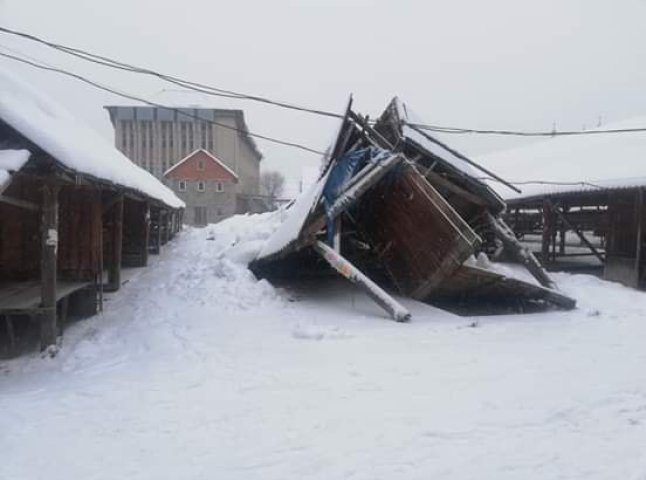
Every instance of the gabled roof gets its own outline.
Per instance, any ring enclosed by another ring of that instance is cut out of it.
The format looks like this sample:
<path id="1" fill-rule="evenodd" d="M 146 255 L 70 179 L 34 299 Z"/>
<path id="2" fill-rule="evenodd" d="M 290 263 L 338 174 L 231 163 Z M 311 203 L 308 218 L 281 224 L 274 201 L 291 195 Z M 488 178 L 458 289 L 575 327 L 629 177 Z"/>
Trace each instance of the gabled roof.
<path id="1" fill-rule="evenodd" d="M 492 182 L 492 187 L 508 200 L 553 194 L 646 186 L 646 132 L 632 132 L 628 133 L 596 134 L 556 137 L 508 150 L 495 152 L 481 156 L 477 159 L 484 165 L 496 171 L 511 182 L 519 182 L 522 193 L 518 194 L 503 186 Z M 646 127 L 646 117 L 640 117 L 605 125 L 598 129 L 629 129 Z"/>
<path id="2" fill-rule="evenodd" d="M 63 107 L 20 79 L 3 71 L 0 75 L 0 121 L 5 123 L 37 148 L 45 152 L 57 163 L 68 170 L 135 191 L 149 198 L 157 200 L 173 208 L 180 208 L 185 205 L 175 194 L 152 175 L 134 164 L 105 139 L 79 121 Z"/>
<path id="3" fill-rule="evenodd" d="M 238 175 L 223 162 L 215 156 L 203 148 L 199 148 L 189 154 L 181 160 L 172 166 L 163 173 L 163 176 L 166 176 L 177 168 L 191 159 L 197 154 L 200 153 L 206 154 L 207 157 L 223 168 L 229 173 L 237 180 L 239 179 Z"/>

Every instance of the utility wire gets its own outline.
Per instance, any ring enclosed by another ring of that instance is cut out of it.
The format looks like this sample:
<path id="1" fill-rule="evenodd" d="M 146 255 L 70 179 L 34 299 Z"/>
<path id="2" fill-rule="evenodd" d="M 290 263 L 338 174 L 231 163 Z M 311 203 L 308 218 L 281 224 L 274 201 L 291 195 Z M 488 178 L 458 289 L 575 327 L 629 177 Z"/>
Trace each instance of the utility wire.
<path id="1" fill-rule="evenodd" d="M 537 180 L 527 180 L 525 181 L 509 181 L 507 182 L 513 185 L 542 185 L 565 186 L 585 186 L 594 188 L 599 189 L 603 189 L 607 187 L 584 181 L 566 182 L 559 181 Z M 493 181 L 501 183 L 498 179 L 491 177 L 478 177 L 479 180 Z"/>
<path id="2" fill-rule="evenodd" d="M 474 134 L 497 135 L 535 137 L 547 137 L 568 136 L 591 135 L 623 133 L 646 132 L 646 127 L 617 129 L 600 129 L 580 131 L 524 131 L 502 130 L 490 130 L 472 129 L 453 127 L 447 127 L 415 123 L 410 123 L 406 122 L 409 126 L 422 130 L 451 134 Z"/>
<path id="3" fill-rule="evenodd" d="M 17 36 L 46 46 L 74 57 L 110 68 L 151 76 L 175 85 L 207 95 L 228 98 L 253 101 L 301 112 L 334 118 L 344 118 L 341 114 L 333 112 L 301 106 L 256 95 L 252 95 L 220 88 L 197 82 L 190 81 L 179 77 L 162 73 L 116 60 L 81 49 L 53 42 L 31 34 L 14 30 L 4 27 L 0 27 L 0 33 Z M 646 132 L 646 127 L 618 129 L 601 129 L 582 131 L 528 131 L 485 129 L 476 129 L 457 127 L 451 127 L 419 123 L 405 122 L 407 124 L 418 129 L 447 134 L 473 134 L 530 137 L 551 137 Z"/>
<path id="4" fill-rule="evenodd" d="M 107 67 L 155 77 L 178 86 L 208 95 L 229 98 L 254 101 L 284 108 L 334 118 L 343 118 L 343 115 L 333 112 L 305 107 L 260 96 L 246 94 L 230 90 L 223 89 L 165 74 L 146 68 L 139 67 L 80 49 L 52 42 L 27 33 L 9 29 L 5 27 L 0 27 L 0 33 L 17 36 L 44 45 L 48 47 L 87 61 Z"/>
<path id="5" fill-rule="evenodd" d="M 121 92 L 110 87 L 105 86 L 73 72 L 39 63 L 11 54 L 0 52 L 0 56 L 43 70 L 56 73 L 76 79 L 93 87 L 130 100 L 137 101 L 152 106 L 177 112 L 182 115 L 207 123 L 238 132 L 273 143 L 298 149 L 320 155 L 325 155 L 325 153 L 301 144 L 282 140 L 241 129 L 225 124 L 202 118 L 197 115 L 188 113 L 179 109 L 154 102 L 129 94 Z"/>

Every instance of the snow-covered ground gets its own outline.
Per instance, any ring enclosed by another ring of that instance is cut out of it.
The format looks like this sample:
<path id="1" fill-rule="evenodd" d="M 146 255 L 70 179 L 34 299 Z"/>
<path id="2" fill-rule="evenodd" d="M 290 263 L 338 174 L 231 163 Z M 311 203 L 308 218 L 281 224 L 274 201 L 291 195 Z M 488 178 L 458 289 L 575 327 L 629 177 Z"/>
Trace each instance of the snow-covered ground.
<path id="1" fill-rule="evenodd" d="M 119 292 L 108 298 L 105 313 L 68 328 L 60 355 L 52 359 L 29 355 L 0 364 L 0 479 L 341 479 L 646 479 L 646 294 L 587 276 L 557 275 L 563 290 L 580 301 L 577 311 L 464 319 L 415 301 L 401 300 L 415 315 L 411 324 L 396 324 L 361 293 L 339 280 L 320 287 L 304 285 L 296 291 L 279 291 L 252 276 L 243 264 L 257 252 L 274 225 L 270 215 L 238 217 L 206 229 L 185 231 Z"/>

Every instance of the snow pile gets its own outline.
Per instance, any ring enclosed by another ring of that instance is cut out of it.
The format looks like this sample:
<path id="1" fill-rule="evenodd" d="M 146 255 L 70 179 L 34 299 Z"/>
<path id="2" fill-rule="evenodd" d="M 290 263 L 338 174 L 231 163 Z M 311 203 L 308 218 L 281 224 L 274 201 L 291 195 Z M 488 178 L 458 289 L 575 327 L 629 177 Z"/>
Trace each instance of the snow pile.
<path id="1" fill-rule="evenodd" d="M 184 203 L 152 175 L 137 166 L 104 139 L 76 119 L 68 111 L 27 84 L 6 72 L 0 72 L 0 118 L 69 169 L 136 190 L 173 208 L 183 207 Z"/>
<path id="2" fill-rule="evenodd" d="M 301 285 L 304 294 L 280 292 L 250 276 L 237 254 L 261 239 L 253 225 L 269 235 L 277 218 L 267 215 L 234 217 L 210 228 L 184 231 L 117 293 L 109 296 L 104 314 L 69 327 L 59 357 L 41 360 L 37 355 L 0 363 L 0 478 L 15 479 L 72 479 L 251 479 L 457 479 L 642 479 L 646 474 L 646 377 L 642 371 L 646 360 L 646 294 L 588 276 L 557 274 L 555 278 L 565 293 L 579 299 L 579 309 L 566 312 L 462 318 L 408 299 L 400 299 L 413 313 L 415 321 L 405 325 L 388 320 L 376 305 L 342 279 L 326 285 Z"/>
<path id="3" fill-rule="evenodd" d="M 30 152 L 26 150 L 0 150 L 0 192 L 2 191 L 4 186 L 10 178 L 12 173 L 18 171 L 28 160 L 30 156 Z"/>
<path id="4" fill-rule="evenodd" d="M 258 254 L 258 258 L 267 257 L 277 253 L 284 249 L 297 239 L 309 214 L 317 205 L 330 172 L 329 171 L 315 183 L 305 192 L 298 197 L 290 206 L 280 210 L 281 222 L 274 234 L 270 236 L 266 243 Z"/>
<path id="5" fill-rule="evenodd" d="M 476 160 L 510 182 L 544 181 L 562 183 L 566 185 L 549 185 L 537 183 L 519 186 L 523 193 L 518 194 L 494 181 L 490 185 L 506 199 L 553 193 L 583 190 L 593 190 L 598 187 L 611 188 L 620 188 L 646 185 L 646 131 L 606 135 L 600 134 L 556 137 L 513 149 L 480 156 Z M 645 127 L 646 117 L 640 117 L 603 126 L 599 129 L 626 129 Z"/>
<path id="6" fill-rule="evenodd" d="M 465 260 L 464 264 L 471 267 L 475 267 L 493 272 L 508 278 L 519 280 L 534 285 L 541 285 L 527 269 L 524 265 L 509 263 L 492 262 L 484 252 L 480 252 L 477 256 L 472 255 Z"/>

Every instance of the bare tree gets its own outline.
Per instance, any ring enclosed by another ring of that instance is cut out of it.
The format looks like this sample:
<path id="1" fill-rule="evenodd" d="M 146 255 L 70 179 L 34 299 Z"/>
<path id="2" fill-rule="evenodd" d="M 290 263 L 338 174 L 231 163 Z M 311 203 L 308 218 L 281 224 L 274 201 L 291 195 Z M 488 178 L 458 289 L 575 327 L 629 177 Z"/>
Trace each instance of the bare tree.
<path id="1" fill-rule="evenodd" d="M 260 186 L 264 194 L 270 198 L 273 203 L 283 192 L 285 182 L 285 178 L 279 171 L 266 171 L 261 174 L 260 179 Z"/>

